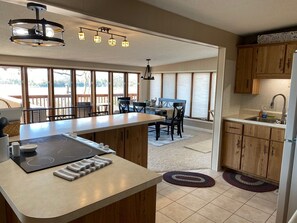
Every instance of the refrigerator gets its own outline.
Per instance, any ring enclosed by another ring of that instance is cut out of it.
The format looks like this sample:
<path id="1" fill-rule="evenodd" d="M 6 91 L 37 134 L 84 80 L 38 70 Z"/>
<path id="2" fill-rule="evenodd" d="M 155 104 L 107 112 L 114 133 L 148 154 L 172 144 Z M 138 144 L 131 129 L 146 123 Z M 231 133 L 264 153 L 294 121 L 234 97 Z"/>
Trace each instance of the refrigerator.
<path id="1" fill-rule="evenodd" d="M 276 222 L 279 223 L 286 223 L 290 220 L 297 209 L 297 156 L 296 145 L 297 123 L 297 50 L 293 56 L 292 70 L 291 75 L 291 86 L 290 91 L 288 111 L 286 128 L 285 133 L 285 138 L 283 150 L 283 156 L 282 161 L 280 182 L 279 187 L 279 191 Z"/>

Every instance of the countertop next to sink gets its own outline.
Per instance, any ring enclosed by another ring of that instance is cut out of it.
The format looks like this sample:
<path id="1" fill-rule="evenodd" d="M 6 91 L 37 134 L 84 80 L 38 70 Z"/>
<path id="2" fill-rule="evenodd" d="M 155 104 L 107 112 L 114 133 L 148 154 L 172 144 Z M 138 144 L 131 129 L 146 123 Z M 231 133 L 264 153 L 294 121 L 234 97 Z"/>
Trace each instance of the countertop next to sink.
<path id="1" fill-rule="evenodd" d="M 248 120 L 245 119 L 249 118 L 254 117 L 257 115 L 245 114 L 236 114 L 234 115 L 226 116 L 222 119 L 237 122 L 239 122 L 245 124 L 250 124 L 266 126 L 270 127 L 286 129 L 286 125 L 282 124 L 271 123 Z"/>

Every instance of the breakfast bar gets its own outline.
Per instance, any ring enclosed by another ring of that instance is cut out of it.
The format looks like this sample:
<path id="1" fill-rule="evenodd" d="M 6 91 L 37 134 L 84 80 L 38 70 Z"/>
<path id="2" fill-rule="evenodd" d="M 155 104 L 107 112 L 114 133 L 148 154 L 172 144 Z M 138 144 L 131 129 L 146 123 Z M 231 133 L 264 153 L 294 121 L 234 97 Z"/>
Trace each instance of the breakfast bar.
<path id="1" fill-rule="evenodd" d="M 112 164 L 89 174 L 76 180 L 70 182 L 53 175 L 53 172 L 66 166 L 66 164 L 26 174 L 12 159 L 0 163 L 0 223 L 13 223 L 17 222 L 32 223 L 38 222 L 43 223 L 53 222 L 58 223 L 70 222 L 75 223 L 86 222 L 90 223 L 94 222 L 98 223 L 143 222 L 148 223 L 155 222 L 156 194 L 156 186 L 162 179 L 160 175 L 150 171 L 134 162 L 114 154 L 108 154 L 102 156 L 112 160 Z M 57 135 L 64 133 L 74 132 L 80 135 L 90 134 L 99 140 L 100 137 L 95 134 L 101 135 L 105 132 L 128 128 L 129 139 L 133 141 L 134 137 L 129 130 L 134 127 L 145 126 L 149 123 L 163 120 L 161 116 L 133 113 L 108 116 L 92 117 L 73 120 L 67 120 L 44 123 L 25 125 L 21 127 L 20 140 Z M 126 153 L 133 153 L 133 150 L 129 151 L 129 143 L 127 143 L 125 149 Z M 138 136 L 134 138 L 137 141 Z"/>

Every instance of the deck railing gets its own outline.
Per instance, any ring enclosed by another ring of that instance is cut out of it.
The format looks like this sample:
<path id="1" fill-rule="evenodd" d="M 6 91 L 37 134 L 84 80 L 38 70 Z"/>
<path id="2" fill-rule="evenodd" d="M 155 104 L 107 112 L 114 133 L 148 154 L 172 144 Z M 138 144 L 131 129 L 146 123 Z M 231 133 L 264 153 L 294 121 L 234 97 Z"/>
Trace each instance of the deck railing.
<path id="1" fill-rule="evenodd" d="M 55 108 L 48 108 L 48 95 L 29 95 L 30 108 L 23 111 L 23 117 L 28 116 L 26 117 L 30 117 L 24 120 L 30 120 L 25 123 L 49 121 L 53 120 L 57 117 L 76 118 L 87 117 L 92 109 L 92 105 L 88 105 L 80 106 L 86 102 L 91 102 L 91 95 L 87 94 L 77 94 L 77 100 L 78 106 L 72 106 L 71 99 L 71 95 L 67 94 L 62 95 L 55 95 L 54 99 L 55 101 Z M 110 103 L 109 102 L 109 98 L 108 94 L 96 94 L 96 105 L 105 104 L 105 108 L 108 112 Z M 114 111 L 118 111 L 117 106 L 118 106 L 117 101 L 118 97 L 122 97 L 122 94 L 113 94 L 113 103 Z M 137 101 L 137 94 L 130 94 L 128 95 L 133 101 Z M 10 95 L 10 97 L 21 99 L 22 97 L 18 95 Z"/>

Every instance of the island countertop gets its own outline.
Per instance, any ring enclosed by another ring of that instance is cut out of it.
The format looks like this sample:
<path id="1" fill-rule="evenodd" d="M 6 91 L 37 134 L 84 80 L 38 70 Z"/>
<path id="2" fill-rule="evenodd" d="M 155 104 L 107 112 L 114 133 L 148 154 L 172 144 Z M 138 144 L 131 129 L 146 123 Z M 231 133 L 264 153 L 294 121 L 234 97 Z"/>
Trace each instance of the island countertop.
<path id="1" fill-rule="evenodd" d="M 67 164 L 27 174 L 17 165 L 10 159 L 1 163 L 0 164 L 0 222 L 6 222 L 2 219 L 5 212 L 5 204 L 3 207 L 4 198 L 20 221 L 26 223 L 47 223 L 52 222 L 65 223 L 86 215 L 135 194 L 153 187 L 162 180 L 161 176 L 125 159 L 112 154 L 104 155 L 104 156 L 112 159 L 113 163 L 88 175 L 71 182 L 62 179 L 53 175 L 55 170 L 65 167 Z M 76 132 L 79 134 L 91 133 L 146 124 L 163 120 L 164 117 L 139 113 L 128 113 L 115 115 L 92 117 L 77 119 L 22 125 L 20 129 L 20 140 L 56 135 L 69 132 Z"/>
<path id="2" fill-rule="evenodd" d="M 164 120 L 164 117 L 160 116 L 141 113 L 126 113 L 122 114 L 110 115 L 83 118 L 57 121 L 37 123 L 29 124 L 20 126 L 20 138 L 21 140 L 60 134 L 74 132 L 81 134 L 110 130 L 118 128 L 127 127 L 138 125 L 146 124 L 150 123 Z"/>
<path id="3" fill-rule="evenodd" d="M 66 165 L 59 166 L 27 174 L 17 165 L 10 159 L 4 162 L 0 163 L 0 191 L 3 196 L 20 220 L 25 223 L 31 223 L 68 222 L 92 212 L 155 185 L 161 181 L 161 176 L 133 163 L 112 154 L 103 156 L 113 160 L 112 164 L 87 175 L 74 181 L 70 182 L 53 175 L 53 171 L 65 167 Z"/>

